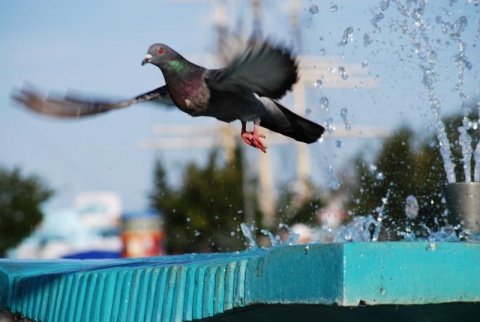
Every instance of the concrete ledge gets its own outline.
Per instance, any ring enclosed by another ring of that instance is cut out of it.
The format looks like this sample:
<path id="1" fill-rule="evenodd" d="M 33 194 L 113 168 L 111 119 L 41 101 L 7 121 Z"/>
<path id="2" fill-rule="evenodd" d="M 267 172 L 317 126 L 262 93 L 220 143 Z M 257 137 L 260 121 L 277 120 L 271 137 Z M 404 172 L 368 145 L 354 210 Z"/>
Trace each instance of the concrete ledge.
<path id="1" fill-rule="evenodd" d="M 416 242 L 412 243 L 357 243 L 279 247 L 272 249 L 223 254 L 198 254 L 137 259 L 102 260 L 0 261 L 0 310 L 8 310 L 39 321 L 185 321 L 208 318 L 221 321 L 235 321 L 243 316 L 250 321 L 256 316 L 275 314 L 277 321 L 287 321 L 285 310 L 298 317 L 313 313 L 316 319 L 349 315 L 343 307 L 354 308 L 358 312 L 369 311 L 358 316 L 369 316 L 370 311 L 406 314 L 404 310 L 392 309 L 399 305 L 418 310 L 419 305 L 436 312 L 450 305 L 446 312 L 454 312 L 458 306 L 458 312 L 479 314 L 480 308 L 475 302 L 480 301 L 480 244 L 468 243 L 438 243 Z"/>

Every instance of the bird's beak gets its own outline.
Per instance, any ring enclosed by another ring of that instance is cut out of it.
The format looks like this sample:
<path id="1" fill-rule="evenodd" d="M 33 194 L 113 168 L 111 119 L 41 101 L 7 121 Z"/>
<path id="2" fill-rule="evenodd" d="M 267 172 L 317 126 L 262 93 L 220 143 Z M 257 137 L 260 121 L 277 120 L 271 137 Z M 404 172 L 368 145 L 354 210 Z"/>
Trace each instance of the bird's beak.
<path id="1" fill-rule="evenodd" d="M 143 66 L 144 65 L 150 62 L 150 61 L 152 57 L 152 55 L 150 54 L 146 54 L 146 55 L 142 61 L 141 65 Z"/>

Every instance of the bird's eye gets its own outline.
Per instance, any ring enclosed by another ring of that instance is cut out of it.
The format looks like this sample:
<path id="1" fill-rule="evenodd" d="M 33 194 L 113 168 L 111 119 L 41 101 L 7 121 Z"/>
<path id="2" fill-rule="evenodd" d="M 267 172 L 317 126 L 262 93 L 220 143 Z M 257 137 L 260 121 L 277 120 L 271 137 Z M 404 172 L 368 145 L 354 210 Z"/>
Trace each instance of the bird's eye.
<path id="1" fill-rule="evenodd" d="M 161 46 L 157 51 L 158 54 L 163 54 L 164 52 L 164 50 Z"/>

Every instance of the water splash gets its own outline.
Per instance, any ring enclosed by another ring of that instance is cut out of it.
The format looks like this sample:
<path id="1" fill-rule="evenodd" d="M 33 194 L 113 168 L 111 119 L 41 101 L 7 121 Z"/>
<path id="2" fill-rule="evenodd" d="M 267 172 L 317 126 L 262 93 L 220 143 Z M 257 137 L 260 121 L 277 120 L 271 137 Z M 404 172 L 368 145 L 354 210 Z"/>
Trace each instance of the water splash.
<path id="1" fill-rule="evenodd" d="M 265 229 L 262 229 L 261 232 L 262 233 L 267 236 L 273 248 L 281 244 L 281 241 L 279 236 L 278 235 L 274 235 L 269 231 Z"/>
<path id="2" fill-rule="evenodd" d="M 398 0 L 393 0 L 398 12 L 407 18 L 413 19 L 413 25 L 410 29 L 407 25 L 402 28 L 403 33 L 409 36 L 413 50 L 422 63 L 421 67 L 423 70 L 423 83 L 428 92 L 430 105 L 435 121 L 435 128 L 446 175 L 449 183 L 457 182 L 454 171 L 455 167 L 452 160 L 452 155 L 448 138 L 446 132 L 445 126 L 441 119 L 441 104 L 433 86 L 436 80 L 434 71 L 436 60 L 435 61 L 436 54 L 433 50 L 434 46 L 430 45 L 430 40 L 426 32 L 428 29 L 428 25 L 423 18 L 427 1 L 426 0 L 410 1 L 404 5 Z"/>
<path id="3" fill-rule="evenodd" d="M 474 152 L 474 159 L 475 163 L 474 168 L 474 181 L 476 182 L 480 182 L 480 140 L 477 144 L 477 145 Z"/>
<path id="4" fill-rule="evenodd" d="M 298 244 L 298 242 L 300 235 L 294 232 L 288 225 L 284 224 L 280 224 L 279 227 L 285 229 L 288 233 L 288 237 L 284 242 L 284 244 L 290 245 L 294 245 Z"/>
<path id="5" fill-rule="evenodd" d="M 471 162 L 473 155 L 472 140 L 468 132 L 471 123 L 468 117 L 470 110 L 468 106 L 465 102 L 467 97 L 463 92 L 463 88 L 465 81 L 464 79 L 465 69 L 471 69 L 471 64 L 468 60 L 465 51 L 467 46 L 461 39 L 461 34 L 465 29 L 468 24 L 467 18 L 465 16 L 461 16 L 453 24 L 454 33 L 458 35 L 456 39 L 458 42 L 458 53 L 455 57 L 455 64 L 457 68 L 458 77 L 458 81 L 455 87 L 459 94 L 459 97 L 462 103 L 462 110 L 463 114 L 462 125 L 457 129 L 459 132 L 459 142 L 462 152 L 462 159 L 465 178 L 465 182 L 471 182 L 472 177 Z"/>
<path id="6" fill-rule="evenodd" d="M 254 237 L 253 236 L 252 230 L 249 228 L 247 224 L 241 222 L 240 227 L 243 234 L 247 239 L 249 244 L 249 248 L 252 249 L 258 248 Z"/>
<path id="7" fill-rule="evenodd" d="M 473 152 L 472 145 L 472 140 L 470 136 L 467 132 L 468 126 L 468 118 L 466 115 L 463 119 L 463 125 L 458 128 L 459 134 L 459 143 L 462 150 L 462 154 L 463 168 L 465 176 L 465 182 L 471 182 L 471 161 Z"/>

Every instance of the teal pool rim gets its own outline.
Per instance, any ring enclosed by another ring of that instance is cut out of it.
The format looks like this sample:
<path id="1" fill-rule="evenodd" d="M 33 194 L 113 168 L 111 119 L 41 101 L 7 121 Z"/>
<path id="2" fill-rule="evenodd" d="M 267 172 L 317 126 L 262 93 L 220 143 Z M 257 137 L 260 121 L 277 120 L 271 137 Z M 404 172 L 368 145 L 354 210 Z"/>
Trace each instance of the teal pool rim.
<path id="1" fill-rule="evenodd" d="M 82 321 L 69 317 L 72 309 L 76 316 L 98 320 L 109 320 L 114 316 L 126 321 L 134 314 L 143 318 L 154 317 L 165 321 L 200 319 L 215 316 L 224 312 L 253 305 L 292 304 L 331 305 L 356 307 L 361 304 L 372 305 L 420 305 L 463 302 L 472 303 L 480 301 L 480 244 L 475 243 L 421 242 L 395 242 L 371 243 L 319 244 L 285 246 L 264 250 L 259 249 L 236 253 L 194 254 L 133 259 L 91 260 L 0 260 L 0 310 L 7 309 L 40 320 Z M 47 306 L 54 301 L 58 304 Z"/>

